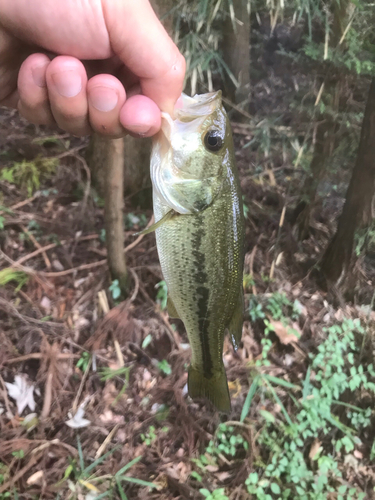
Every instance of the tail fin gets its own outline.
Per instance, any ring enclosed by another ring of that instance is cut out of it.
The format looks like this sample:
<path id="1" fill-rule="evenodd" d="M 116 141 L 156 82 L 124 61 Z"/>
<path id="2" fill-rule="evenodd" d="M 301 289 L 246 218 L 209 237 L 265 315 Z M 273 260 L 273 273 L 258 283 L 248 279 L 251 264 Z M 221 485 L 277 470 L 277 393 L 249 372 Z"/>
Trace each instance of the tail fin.
<path id="1" fill-rule="evenodd" d="M 188 374 L 188 391 L 191 398 L 206 397 L 219 411 L 228 412 L 231 410 L 230 396 L 228 387 L 226 374 L 224 370 L 213 374 L 211 378 L 206 378 L 202 372 L 190 366 Z"/>

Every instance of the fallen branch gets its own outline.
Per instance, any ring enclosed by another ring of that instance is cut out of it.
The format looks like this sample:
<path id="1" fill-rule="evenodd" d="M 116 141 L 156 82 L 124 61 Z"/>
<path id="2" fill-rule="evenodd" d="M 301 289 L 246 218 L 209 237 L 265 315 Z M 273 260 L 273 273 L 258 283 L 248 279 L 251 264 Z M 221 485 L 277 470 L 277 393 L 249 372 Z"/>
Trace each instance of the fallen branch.
<path id="1" fill-rule="evenodd" d="M 60 323 L 39 320 L 31 317 L 25 316 L 19 313 L 15 307 L 10 303 L 4 299 L 0 298 L 0 309 L 1 307 L 10 314 L 22 320 L 23 322 L 36 324 L 40 326 L 48 326 L 52 328 L 61 328 L 65 329 L 66 327 L 64 324 Z"/>
<path id="2" fill-rule="evenodd" d="M 37 271 L 38 274 L 44 277 L 59 277 L 64 276 L 78 272 L 83 270 L 87 270 L 102 266 L 107 264 L 107 258 L 99 261 L 87 264 L 84 264 L 80 266 L 62 271 L 58 272 L 49 272 Z M 136 240 L 123 249 L 125 254 L 138 245 L 145 235 L 141 233 L 136 239 Z M 152 217 L 146 227 L 147 228 L 151 226 L 154 221 L 154 217 Z"/>
<path id="3" fill-rule="evenodd" d="M 26 227 L 21 224 L 19 226 L 23 232 L 27 235 L 37 249 L 42 253 L 47 269 L 51 269 L 51 263 L 45 251 L 41 246 L 34 236 L 30 231 L 28 231 Z"/>
<path id="4" fill-rule="evenodd" d="M 11 364 L 26 361 L 32 359 L 41 359 L 44 355 L 41 353 L 30 353 L 30 354 L 6 360 L 3 361 L 4 364 Z M 79 358 L 80 356 L 76 354 L 68 353 L 61 353 L 57 355 L 57 360 L 62 360 L 74 358 Z"/>

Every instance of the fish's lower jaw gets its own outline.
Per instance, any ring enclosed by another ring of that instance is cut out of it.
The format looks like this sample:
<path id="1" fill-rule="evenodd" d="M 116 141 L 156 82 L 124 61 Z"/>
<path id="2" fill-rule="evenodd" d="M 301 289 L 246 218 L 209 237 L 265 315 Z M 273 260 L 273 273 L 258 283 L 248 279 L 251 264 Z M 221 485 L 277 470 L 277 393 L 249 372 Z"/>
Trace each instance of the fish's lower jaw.
<path id="1" fill-rule="evenodd" d="M 203 373 L 190 365 L 188 373 L 188 391 L 189 395 L 192 399 L 199 398 L 206 398 L 220 411 L 225 412 L 229 412 L 231 408 L 230 396 L 229 391 L 226 374 L 224 370 L 213 374 L 210 378 L 205 377 Z"/>

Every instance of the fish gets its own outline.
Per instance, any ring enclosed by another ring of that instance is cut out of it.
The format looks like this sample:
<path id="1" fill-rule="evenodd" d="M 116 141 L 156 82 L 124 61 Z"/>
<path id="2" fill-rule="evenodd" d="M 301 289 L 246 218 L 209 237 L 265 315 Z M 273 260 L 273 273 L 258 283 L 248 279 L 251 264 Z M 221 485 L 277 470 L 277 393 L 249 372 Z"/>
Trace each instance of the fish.
<path id="1" fill-rule="evenodd" d="M 239 345 L 242 333 L 244 307 L 243 284 L 244 240 L 244 217 L 239 178 L 234 155 L 234 148 L 230 123 L 222 102 L 221 90 L 192 97 L 182 94 L 173 119 L 170 115 L 162 112 L 162 127 L 153 143 L 150 168 L 153 191 L 153 205 L 155 224 L 148 232 L 155 230 L 157 247 L 162 273 L 168 289 L 168 312 L 170 317 L 181 319 L 185 326 L 191 349 L 191 362 L 188 372 L 188 393 L 191 398 L 207 398 L 219 411 L 228 412 L 232 408 L 223 358 L 224 336 L 228 331 L 235 350 Z"/>

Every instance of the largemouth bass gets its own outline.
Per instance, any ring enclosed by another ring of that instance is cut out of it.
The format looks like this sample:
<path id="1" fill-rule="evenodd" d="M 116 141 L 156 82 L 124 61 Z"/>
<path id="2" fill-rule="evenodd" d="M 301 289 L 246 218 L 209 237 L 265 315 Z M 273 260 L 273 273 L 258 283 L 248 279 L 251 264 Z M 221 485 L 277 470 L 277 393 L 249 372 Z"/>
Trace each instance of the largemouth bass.
<path id="1" fill-rule="evenodd" d="M 227 330 L 236 349 L 241 339 L 243 320 L 243 269 L 244 223 L 242 203 L 230 124 L 222 104 L 221 91 L 192 97 L 182 94 L 182 108 L 176 109 L 174 121 L 169 115 L 163 114 L 161 130 L 154 142 L 151 160 L 151 169 L 157 248 L 163 274 L 168 290 L 168 311 L 171 317 L 180 318 L 185 325 L 192 351 L 192 356 L 188 376 L 188 391 L 191 398 L 206 397 L 221 411 L 229 411 L 231 407 L 227 380 L 222 358 L 224 337 Z"/>

